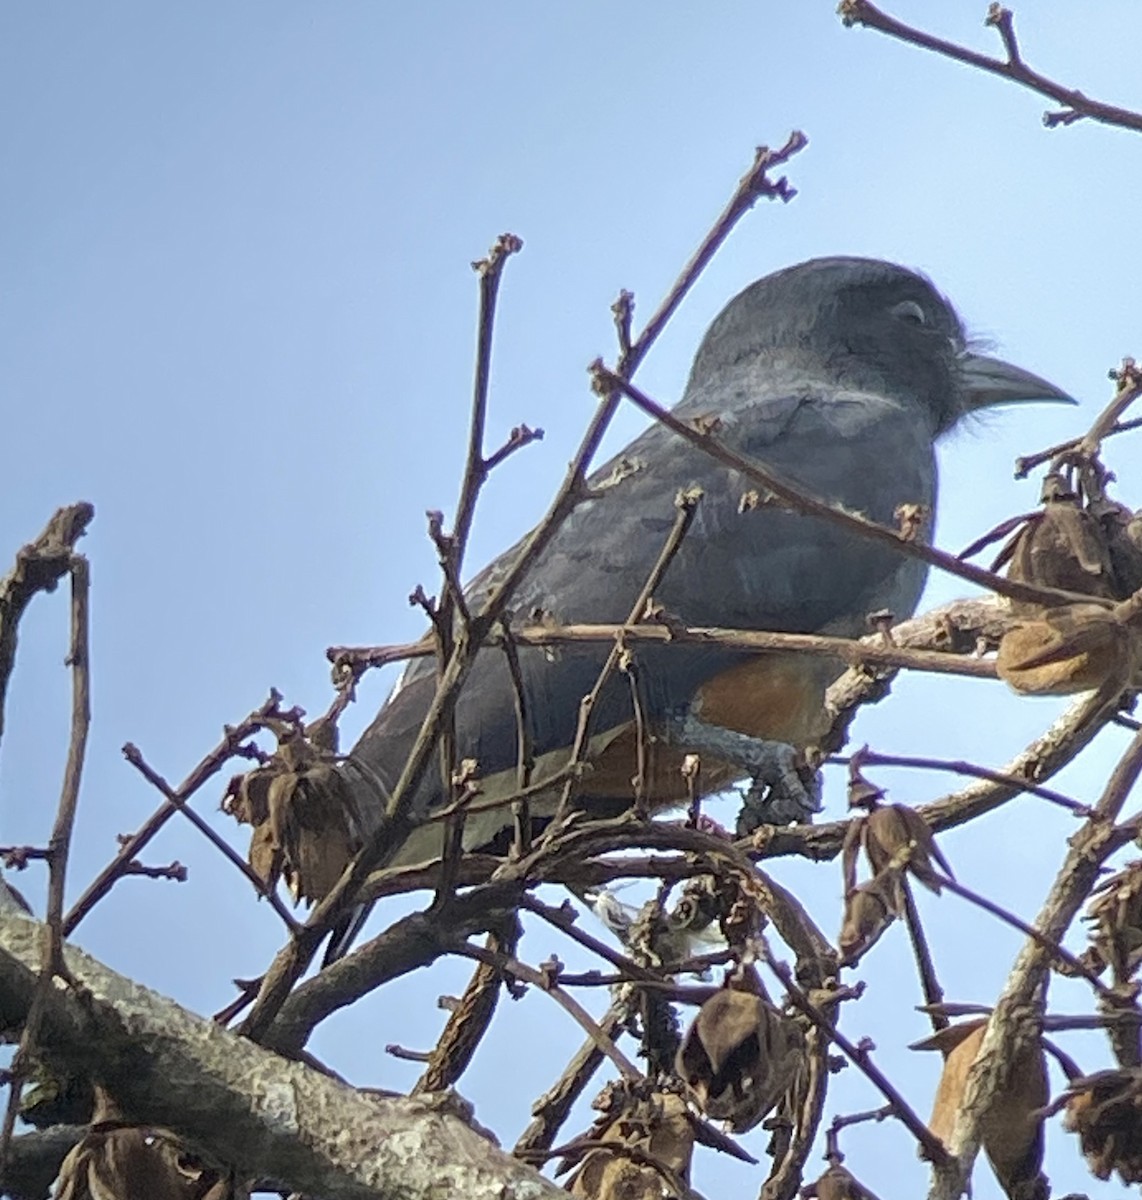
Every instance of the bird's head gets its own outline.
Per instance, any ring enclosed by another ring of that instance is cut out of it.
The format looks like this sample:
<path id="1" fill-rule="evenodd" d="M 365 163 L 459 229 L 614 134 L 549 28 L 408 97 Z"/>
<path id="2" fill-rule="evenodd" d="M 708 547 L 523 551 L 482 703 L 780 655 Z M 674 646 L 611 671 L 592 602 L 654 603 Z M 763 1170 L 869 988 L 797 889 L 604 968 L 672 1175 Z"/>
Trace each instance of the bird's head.
<path id="1" fill-rule="evenodd" d="M 871 387 L 910 403 L 919 403 L 930 413 L 934 435 L 947 431 L 964 415 L 992 405 L 1027 400 L 1074 402 L 1065 392 L 1040 377 L 1004 361 L 970 350 L 961 320 L 952 305 L 920 274 L 886 261 L 849 257 L 813 259 L 759 279 L 730 301 L 709 329 L 695 360 L 690 386 L 752 356 L 785 363 L 809 377 L 821 369 L 830 383 L 853 388 Z"/>

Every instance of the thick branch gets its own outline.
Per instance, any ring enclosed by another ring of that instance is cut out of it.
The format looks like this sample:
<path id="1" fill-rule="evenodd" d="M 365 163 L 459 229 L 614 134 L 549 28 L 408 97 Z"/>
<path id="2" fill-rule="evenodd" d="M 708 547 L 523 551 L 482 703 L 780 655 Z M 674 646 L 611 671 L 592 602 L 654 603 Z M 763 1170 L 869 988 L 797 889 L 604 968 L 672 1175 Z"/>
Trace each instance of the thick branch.
<path id="1" fill-rule="evenodd" d="M 116 973 L 75 948 L 65 949 L 68 968 L 90 993 L 89 998 L 56 989 L 46 1007 L 41 1042 L 52 1060 L 105 1081 L 129 1117 L 169 1128 L 252 1177 L 277 1179 L 292 1190 L 333 1200 L 378 1200 L 453 1195 L 500 1200 L 565 1196 L 564 1192 L 499 1150 L 450 1112 L 414 1101 L 366 1096 L 299 1063 L 291 1062 L 254 1045 Z M 33 991 L 43 926 L 25 918 L 0 914 L 0 1008 L 6 1020 L 18 1020 L 26 1013 Z"/>
<path id="2" fill-rule="evenodd" d="M 935 1167 L 929 1200 L 957 1200 L 965 1189 L 980 1145 L 980 1125 L 1012 1066 L 1007 1048 L 1020 1037 L 1028 1036 L 1022 1026 L 1029 1011 L 1040 1011 L 1052 956 L 1040 938 L 1030 938 L 1021 950 L 990 1020 L 964 1090 L 949 1148 L 952 1159 Z M 1137 734 L 1108 781 L 1093 815 L 1070 841 L 1068 853 L 1034 924 L 1044 939 L 1056 945 L 1062 942 L 1070 925 L 1098 881 L 1102 864 L 1116 851 L 1131 841 L 1136 829 L 1131 823 L 1113 825 L 1127 794 L 1142 773 L 1142 733 Z"/>

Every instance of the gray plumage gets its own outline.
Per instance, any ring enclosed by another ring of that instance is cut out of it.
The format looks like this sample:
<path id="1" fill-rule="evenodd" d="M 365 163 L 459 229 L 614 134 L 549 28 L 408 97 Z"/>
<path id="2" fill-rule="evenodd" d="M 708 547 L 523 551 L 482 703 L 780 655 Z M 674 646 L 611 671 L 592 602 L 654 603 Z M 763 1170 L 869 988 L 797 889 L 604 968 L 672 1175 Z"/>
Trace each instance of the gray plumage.
<path id="1" fill-rule="evenodd" d="M 718 439 L 810 492 L 892 526 L 899 504 L 936 504 L 935 439 L 981 405 L 1023 398 L 1066 398 L 1057 388 L 1023 371 L 967 351 L 962 324 L 950 304 L 920 275 L 886 262 L 840 257 L 809 261 L 760 279 L 731 301 L 713 323 L 699 347 L 677 416 L 716 419 Z M 625 620 L 673 522 L 675 493 L 696 483 L 704 493 L 694 522 L 655 599 L 687 625 L 855 635 L 865 632 L 867 613 L 888 608 L 901 619 L 913 613 L 927 574 L 924 564 L 821 520 L 770 507 L 741 512 L 740 501 L 750 482 L 656 424 L 590 478 L 597 495 L 578 506 L 525 578 L 511 605 L 518 623 L 538 609 L 561 622 L 613 623 Z M 574 735 L 580 699 L 596 680 L 608 646 L 563 647 L 551 656 L 538 649 L 520 649 L 536 755 L 541 757 L 536 778 L 556 768 Z M 502 650 L 481 651 L 456 708 L 460 758 L 476 758 L 486 794 L 513 790 L 517 749 L 513 696 Z M 701 713 L 703 689 L 753 656 L 719 648 L 678 645 L 636 648 L 648 716 L 656 724 L 689 708 Z M 430 659 L 413 664 L 352 753 L 387 790 L 394 786 L 433 695 L 435 667 Z M 599 749 L 632 719 L 629 682 L 617 673 L 601 697 L 592 721 Z M 440 823 L 418 829 L 393 853 L 393 861 L 415 861 L 439 853 Z M 470 818 L 464 843 L 480 845 L 511 822 L 509 808 Z M 411 809 L 418 820 L 443 803 L 439 772 L 428 770 Z M 487 567 L 466 590 L 475 607 L 518 551 L 518 545 Z M 800 656 L 812 695 L 819 695 L 839 667 L 826 659 Z M 382 802 L 351 761 L 346 769 L 375 806 Z M 741 733 L 773 737 L 763 719 Z M 593 782 L 588 775 L 580 790 L 590 808 Z M 809 728 L 785 740 L 806 744 L 813 735 Z"/>

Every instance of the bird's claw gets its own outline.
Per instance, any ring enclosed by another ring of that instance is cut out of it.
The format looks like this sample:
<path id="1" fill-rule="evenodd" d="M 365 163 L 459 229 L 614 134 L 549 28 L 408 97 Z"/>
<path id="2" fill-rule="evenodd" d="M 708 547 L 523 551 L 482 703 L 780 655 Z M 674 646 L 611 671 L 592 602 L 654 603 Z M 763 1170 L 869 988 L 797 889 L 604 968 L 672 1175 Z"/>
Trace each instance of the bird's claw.
<path id="1" fill-rule="evenodd" d="M 752 764 L 752 783 L 743 796 L 743 805 L 736 822 L 737 836 L 747 836 L 763 824 L 786 825 L 791 823 L 811 821 L 813 814 L 821 810 L 821 782 L 819 773 L 802 762 L 794 747 L 782 742 L 756 741 L 755 758 Z"/>

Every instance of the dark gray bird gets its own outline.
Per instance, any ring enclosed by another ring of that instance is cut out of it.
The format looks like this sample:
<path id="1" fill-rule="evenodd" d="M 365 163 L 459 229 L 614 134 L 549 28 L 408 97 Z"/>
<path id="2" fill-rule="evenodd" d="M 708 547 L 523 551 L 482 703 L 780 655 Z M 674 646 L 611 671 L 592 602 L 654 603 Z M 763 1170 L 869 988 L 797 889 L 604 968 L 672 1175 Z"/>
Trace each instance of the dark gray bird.
<path id="1" fill-rule="evenodd" d="M 717 317 L 699 347 L 677 416 L 716 418 L 718 439 L 804 489 L 891 526 L 902 503 L 932 508 L 937 493 L 933 443 L 966 415 L 987 406 L 1022 399 L 1069 400 L 1059 389 L 1026 371 L 968 350 L 960 318 L 924 277 L 888 262 L 840 257 L 814 260 L 771 274 L 743 290 Z M 926 576 L 926 565 L 821 520 L 766 506 L 742 512 L 740 501 L 750 482 L 656 424 L 590 478 L 595 494 L 576 509 L 526 576 L 511 606 L 521 618 L 539 609 L 560 622 L 618 623 L 626 619 L 672 525 L 676 492 L 697 484 L 703 493 L 696 518 L 655 599 L 686 625 L 854 635 L 866 632 L 866 614 L 887 608 L 901 619 L 913 613 Z M 809 816 L 812 798 L 780 786 L 787 777 L 779 750 L 810 746 L 822 731 L 824 690 L 841 668 L 835 660 L 796 654 L 752 655 L 716 647 L 679 645 L 636 648 L 645 713 L 657 733 L 647 793 L 659 807 L 686 798 L 678 766 L 687 750 L 701 751 L 703 792 L 777 767 L 772 817 L 786 821 Z M 511 685 L 502 650 L 482 650 L 456 709 L 459 756 L 477 760 L 482 792 L 478 804 L 516 789 L 517 734 Z M 539 781 L 565 763 L 575 732 L 580 698 L 592 688 L 608 646 L 563 647 L 555 654 L 520 648 Z M 434 663 L 414 662 L 353 751 L 348 769 L 363 803 L 378 804 L 377 785 L 392 790 L 435 690 Z M 635 770 L 632 702 L 628 678 L 616 673 L 594 710 L 591 771 L 580 784 L 580 805 L 592 811 L 630 804 Z M 393 851 L 392 862 L 426 861 L 440 852 L 442 824 L 421 824 Z M 510 808 L 472 813 L 464 832 L 467 847 L 485 845 L 510 823 Z M 444 803 L 438 772 L 428 771 L 414 800 L 413 817 L 420 821 Z M 517 553 L 516 546 L 474 578 L 467 592 L 476 605 Z"/>

